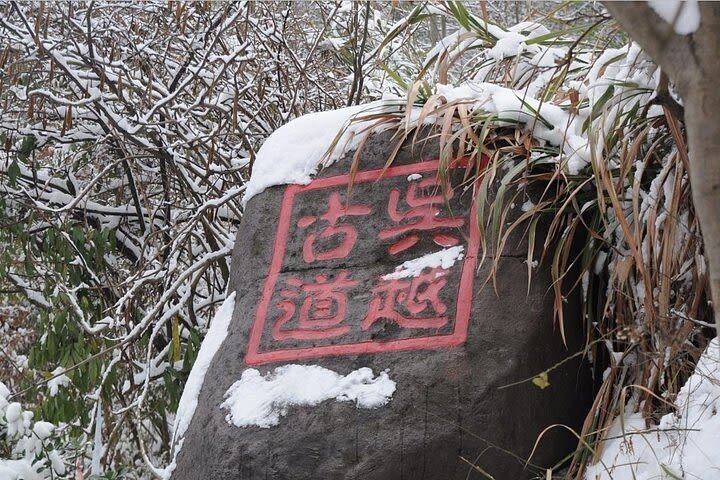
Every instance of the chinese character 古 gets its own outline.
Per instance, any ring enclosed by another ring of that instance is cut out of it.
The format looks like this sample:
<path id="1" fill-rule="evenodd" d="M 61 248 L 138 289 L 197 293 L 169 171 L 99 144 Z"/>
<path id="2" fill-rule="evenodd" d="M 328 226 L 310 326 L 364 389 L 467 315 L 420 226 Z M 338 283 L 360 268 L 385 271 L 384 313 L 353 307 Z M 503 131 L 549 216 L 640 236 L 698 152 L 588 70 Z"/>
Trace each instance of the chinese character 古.
<path id="1" fill-rule="evenodd" d="M 322 225 L 319 233 L 312 232 L 307 234 L 303 247 L 303 258 L 306 263 L 311 263 L 317 261 L 345 258 L 351 251 L 357 239 L 358 234 L 356 228 L 349 224 L 337 224 L 342 217 L 366 215 L 371 213 L 371 208 L 364 205 L 352 205 L 342 206 L 339 192 L 332 192 L 329 197 L 327 211 L 319 216 L 306 216 L 299 219 L 297 225 L 304 229 L 318 221 L 327 225 Z M 318 252 L 315 248 L 316 240 L 321 239 L 327 239 L 334 236 L 339 236 L 340 240 L 337 246 L 325 249 Z"/>

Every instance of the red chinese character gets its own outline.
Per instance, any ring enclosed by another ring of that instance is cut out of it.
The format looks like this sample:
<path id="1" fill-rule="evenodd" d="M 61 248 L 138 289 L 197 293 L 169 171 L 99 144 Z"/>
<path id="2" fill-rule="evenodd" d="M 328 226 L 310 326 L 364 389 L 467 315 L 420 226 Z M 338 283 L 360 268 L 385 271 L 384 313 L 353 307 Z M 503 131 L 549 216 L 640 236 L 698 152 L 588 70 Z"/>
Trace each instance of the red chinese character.
<path id="1" fill-rule="evenodd" d="M 452 188 L 448 188 L 446 197 L 441 194 L 431 195 L 418 195 L 418 188 L 425 188 L 433 186 L 439 190 L 439 183 L 437 178 L 428 178 L 418 182 L 411 182 L 405 195 L 405 201 L 410 209 L 401 212 L 398 207 L 400 193 L 398 189 L 391 190 L 387 210 L 390 218 L 399 225 L 384 229 L 379 232 L 379 239 L 384 240 L 394 238 L 409 232 L 420 230 L 432 230 L 438 228 L 454 228 L 464 226 L 464 219 L 460 217 L 439 217 L 441 210 L 433 205 L 442 204 L 450 200 L 454 194 Z M 419 237 L 413 234 L 400 239 L 392 244 L 388 249 L 389 254 L 394 255 L 406 250 L 419 241 Z M 433 240 L 436 244 L 446 247 L 456 245 L 460 242 L 455 236 L 439 232 L 433 235 Z"/>
<path id="2" fill-rule="evenodd" d="M 303 257 L 306 263 L 311 263 L 318 260 L 327 260 L 343 258 L 349 254 L 357 239 L 357 229 L 350 224 L 337 225 L 338 219 L 348 216 L 368 215 L 372 209 L 364 205 L 348 205 L 344 208 L 341 202 L 339 192 L 332 192 L 329 197 L 327 211 L 319 217 L 307 216 L 300 218 L 297 223 L 300 228 L 306 228 L 313 224 L 319 219 L 328 223 L 325 227 L 321 229 L 319 234 L 309 232 L 303 244 Z M 339 234 L 343 238 L 337 246 L 320 252 L 316 252 L 314 246 L 317 239 L 325 239 Z"/>
<path id="3" fill-rule="evenodd" d="M 351 287 L 358 285 L 357 281 L 349 280 L 347 270 L 342 270 L 334 280 L 328 281 L 327 276 L 322 274 L 315 275 L 315 283 L 303 283 L 300 279 L 291 277 L 285 281 L 289 288 L 280 291 L 283 300 L 277 302 L 277 307 L 283 312 L 272 328 L 273 337 L 277 340 L 312 340 L 330 338 L 348 333 L 351 327 L 347 325 L 342 325 L 347 312 L 347 298 L 346 291 Z M 296 309 L 295 301 L 304 291 L 305 297 L 300 307 L 297 325 L 294 329 L 282 329 L 286 324 L 295 317 Z"/>
<path id="4" fill-rule="evenodd" d="M 439 292 L 447 282 L 448 269 L 434 268 L 411 279 L 389 279 L 374 288 L 368 312 L 361 324 L 362 330 L 367 330 L 377 321 L 381 319 L 388 319 L 393 321 L 403 328 L 439 328 L 445 325 L 449 319 L 444 315 L 447 310 L 446 306 L 439 297 Z M 412 316 L 431 311 L 435 316 L 417 318 L 406 316 L 397 310 L 397 306 L 403 306 Z"/>

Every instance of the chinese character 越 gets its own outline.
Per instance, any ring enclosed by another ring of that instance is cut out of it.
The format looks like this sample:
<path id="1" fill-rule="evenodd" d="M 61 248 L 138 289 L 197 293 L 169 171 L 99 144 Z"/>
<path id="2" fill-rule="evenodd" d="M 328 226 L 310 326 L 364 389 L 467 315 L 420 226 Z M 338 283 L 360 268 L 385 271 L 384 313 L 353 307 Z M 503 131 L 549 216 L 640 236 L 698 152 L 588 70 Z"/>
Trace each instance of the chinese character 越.
<path id="1" fill-rule="evenodd" d="M 385 279 L 372 290 L 373 294 L 368 312 L 360 325 L 363 331 L 367 330 L 376 322 L 381 319 L 387 319 L 393 321 L 403 328 L 439 328 L 447 324 L 448 318 L 445 314 L 448 309 L 439 297 L 439 292 L 447 282 L 448 270 L 441 268 L 434 268 L 409 279 Z M 406 315 L 398 311 L 398 306 L 403 307 L 411 316 Z M 419 317 L 415 315 L 430 313 L 433 316 Z"/>

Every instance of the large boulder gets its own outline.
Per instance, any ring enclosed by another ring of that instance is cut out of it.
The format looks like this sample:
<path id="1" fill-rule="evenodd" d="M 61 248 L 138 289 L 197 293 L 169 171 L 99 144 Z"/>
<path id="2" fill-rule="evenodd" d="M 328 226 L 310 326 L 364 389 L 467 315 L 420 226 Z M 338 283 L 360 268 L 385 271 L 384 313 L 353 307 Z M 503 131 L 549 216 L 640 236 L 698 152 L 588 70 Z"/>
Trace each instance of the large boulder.
<path id="1" fill-rule="evenodd" d="M 486 284 L 493 253 L 482 263 L 472 183 L 465 179 L 465 165 L 459 161 L 438 176 L 437 143 L 432 140 L 405 144 L 389 168 L 384 166 L 394 146 L 389 133 L 373 135 L 361 152 L 358 172 L 350 174 L 351 153 L 322 172 L 308 185 L 273 186 L 249 200 L 237 238 L 232 263 L 231 285 L 237 296 L 228 334 L 207 371 L 196 409 L 178 456 L 174 479 L 476 479 L 516 480 L 532 477 L 571 453 L 578 440 L 564 428 L 549 429 L 528 461 L 538 436 L 549 425 L 564 424 L 578 431 L 592 399 L 588 373 L 579 356 L 552 370 L 546 389 L 528 380 L 582 349 L 584 338 L 578 302 L 571 297 L 566 305 L 565 345 L 553 320 L 553 297 L 549 270 L 540 266 L 528 291 L 525 246 L 513 246 L 503 253 L 495 281 Z M 289 406 L 276 424 L 234 426 L 226 400 L 229 388 L 252 368 L 254 376 L 266 376 L 285 364 L 317 365 L 344 375 L 366 366 L 376 373 L 385 372 L 396 384 L 391 400 L 376 408 L 330 400 L 311 406 Z"/>

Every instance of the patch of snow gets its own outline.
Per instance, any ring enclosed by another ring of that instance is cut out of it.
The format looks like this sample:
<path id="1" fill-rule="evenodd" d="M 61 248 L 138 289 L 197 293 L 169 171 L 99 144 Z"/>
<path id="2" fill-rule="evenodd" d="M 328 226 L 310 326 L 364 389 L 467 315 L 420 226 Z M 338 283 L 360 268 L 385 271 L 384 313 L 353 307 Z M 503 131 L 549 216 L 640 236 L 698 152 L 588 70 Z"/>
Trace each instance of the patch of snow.
<path id="1" fill-rule="evenodd" d="M 594 274 L 599 275 L 604 271 L 605 265 L 607 259 L 608 253 L 604 251 L 598 252 L 594 266 Z"/>
<path id="2" fill-rule="evenodd" d="M 528 39 L 530 39 L 551 33 L 544 25 L 534 22 L 528 21 L 524 21 L 508 28 L 509 31 L 519 33 L 526 35 Z"/>
<path id="3" fill-rule="evenodd" d="M 5 418 L 8 423 L 15 423 L 21 418 L 22 410 L 20 403 L 16 402 L 11 402 L 7 407 L 5 414 Z"/>
<path id="4" fill-rule="evenodd" d="M 58 393 L 60 387 L 64 387 L 69 385 L 70 381 L 69 377 L 64 374 L 65 369 L 61 367 L 57 367 L 51 374 L 53 378 L 49 379 L 47 383 L 47 388 L 48 386 L 50 396 L 56 396 Z"/>
<path id="5" fill-rule="evenodd" d="M 496 43 L 489 51 L 491 57 L 498 61 L 500 61 L 505 58 L 515 56 L 523 52 L 527 47 L 526 41 L 527 39 L 524 35 L 513 32 L 509 32 L 506 35 L 498 39 Z"/>
<path id="6" fill-rule="evenodd" d="M 103 412 L 101 406 L 101 402 L 98 402 L 96 409 L 93 443 L 92 453 L 90 467 L 90 474 L 98 477 L 102 475 L 102 468 L 101 461 L 104 448 L 103 443 L 103 427 L 104 421 Z"/>
<path id="7" fill-rule="evenodd" d="M 37 421 L 33 427 L 33 431 L 37 437 L 41 440 L 45 440 L 51 435 L 55 428 L 55 425 L 51 423 L 42 421 Z"/>
<path id="8" fill-rule="evenodd" d="M 66 468 L 62 458 L 56 450 L 53 450 L 48 453 L 48 457 L 51 463 L 52 468 L 56 474 L 61 475 L 65 475 L 66 471 Z"/>
<path id="9" fill-rule="evenodd" d="M 521 209 L 523 212 L 527 212 L 534 208 L 535 207 L 535 203 L 530 200 L 526 200 L 521 207 Z"/>
<path id="10" fill-rule="evenodd" d="M 470 103 L 469 111 L 483 111 L 496 116 L 511 125 L 515 122 L 522 122 L 535 138 L 544 140 L 554 145 L 561 146 L 566 157 L 569 173 L 576 174 L 590 162 L 590 153 L 587 136 L 582 131 L 582 121 L 556 105 L 541 102 L 522 91 L 510 89 L 489 83 L 470 81 L 456 87 L 448 85 L 437 84 L 436 89 L 437 93 L 442 95 L 449 101 L 464 101 Z M 538 119 L 538 113 L 542 118 Z"/>
<path id="11" fill-rule="evenodd" d="M 235 304 L 235 292 L 232 292 L 225 300 L 216 313 L 204 338 L 186 383 L 177 410 L 173 430 L 173 436 L 171 444 L 174 449 L 172 462 L 163 470 L 163 477 L 169 479 L 176 466 L 177 455 L 182 447 L 182 439 L 194 414 L 205 375 L 214 357 L 227 335 Z"/>
<path id="12" fill-rule="evenodd" d="M 422 179 L 423 178 L 422 174 L 416 173 L 415 173 L 407 176 L 407 181 L 410 182 Z"/>
<path id="13" fill-rule="evenodd" d="M 383 276 L 382 280 L 390 280 L 413 277 L 419 276 L 425 268 L 438 268 L 449 269 L 459 260 L 463 258 L 464 246 L 454 246 L 407 261 L 396 267 L 394 272 Z"/>
<path id="14" fill-rule="evenodd" d="M 8 459 L 9 460 L 0 459 L 0 479 L 5 480 L 44 480 L 45 477 L 38 471 L 42 469 L 42 464 L 38 462 L 33 463 L 32 459 L 25 458 L 16 460 Z"/>
<path id="15" fill-rule="evenodd" d="M 377 408 L 388 403 L 396 389 L 396 383 L 389 378 L 387 372 L 381 372 L 376 378 L 370 368 L 364 367 L 343 376 L 331 370 L 315 365 L 301 365 L 291 364 L 275 368 L 273 372 L 263 377 L 257 369 L 246 369 L 240 379 L 229 388 L 225 395 L 226 399 L 220 407 L 230 410 L 226 418 L 229 423 L 239 427 L 256 426 L 268 428 L 278 424 L 281 417 L 287 415 L 290 406 L 315 406 L 326 400 L 347 401 L 354 402 L 357 408 Z"/>
<path id="16" fill-rule="evenodd" d="M 10 391 L 5 384 L 1 381 L 0 382 L 0 399 L 5 399 L 10 396 Z M 2 406 L 4 405 L 0 404 L 0 408 L 4 407 Z"/>
<path id="17" fill-rule="evenodd" d="M 673 26 L 674 31 L 680 35 L 687 35 L 693 33 L 699 28 L 700 20 L 700 12 L 697 0 L 648 0 L 647 3 L 664 21 Z"/>
<path id="18" fill-rule="evenodd" d="M 682 388 L 676 400 L 676 412 L 663 416 L 658 427 L 647 429 L 641 413 L 626 413 L 624 417 L 615 419 L 604 443 L 600 461 L 594 465 L 589 466 L 586 472 L 585 480 L 643 480 L 677 478 L 698 479 L 711 479 L 720 477 L 720 387 L 720 344 L 715 337 L 699 361 L 693 374 Z"/>
<path id="19" fill-rule="evenodd" d="M 548 32 L 539 25 L 524 22 L 506 31 L 488 24 L 489 33 L 498 39 L 495 45 L 482 54 L 499 59 L 525 52 L 517 73 L 529 82 L 524 89 L 515 89 L 477 80 L 471 80 L 457 86 L 439 84 L 435 86 L 435 101 L 406 112 L 405 129 L 415 127 L 421 118 L 426 125 L 438 120 L 434 111 L 446 103 L 464 103 L 469 113 L 486 112 L 496 125 L 520 126 L 537 139 L 558 147 L 561 151 L 557 158 L 569 174 L 576 175 L 586 168 L 593 158 L 603 158 L 603 142 L 598 140 L 605 137 L 618 116 L 649 98 L 659 75 L 656 67 L 634 43 L 618 49 L 605 49 L 599 57 L 585 59 L 592 65 L 584 79 L 570 81 L 568 85 L 579 97 L 574 106 L 566 99 L 557 104 L 538 99 L 554 76 L 556 67 L 567 56 L 565 49 L 528 44 L 528 40 Z M 268 138 L 258 152 L 242 203 L 273 185 L 292 184 L 308 184 L 321 167 L 331 164 L 358 146 L 366 133 L 374 133 L 398 126 L 393 122 L 374 123 L 377 114 L 401 112 L 407 100 L 395 98 L 384 98 L 368 104 L 302 116 L 281 127 Z M 455 51 L 482 40 L 460 28 L 438 43 L 428 55 L 426 62 L 437 61 L 437 52 L 448 49 L 451 62 Z M 623 89 L 648 88 L 647 94 L 623 96 Z M 596 106 L 601 100 L 602 115 L 597 116 Z M 483 78 L 479 71 L 475 78 Z"/>

